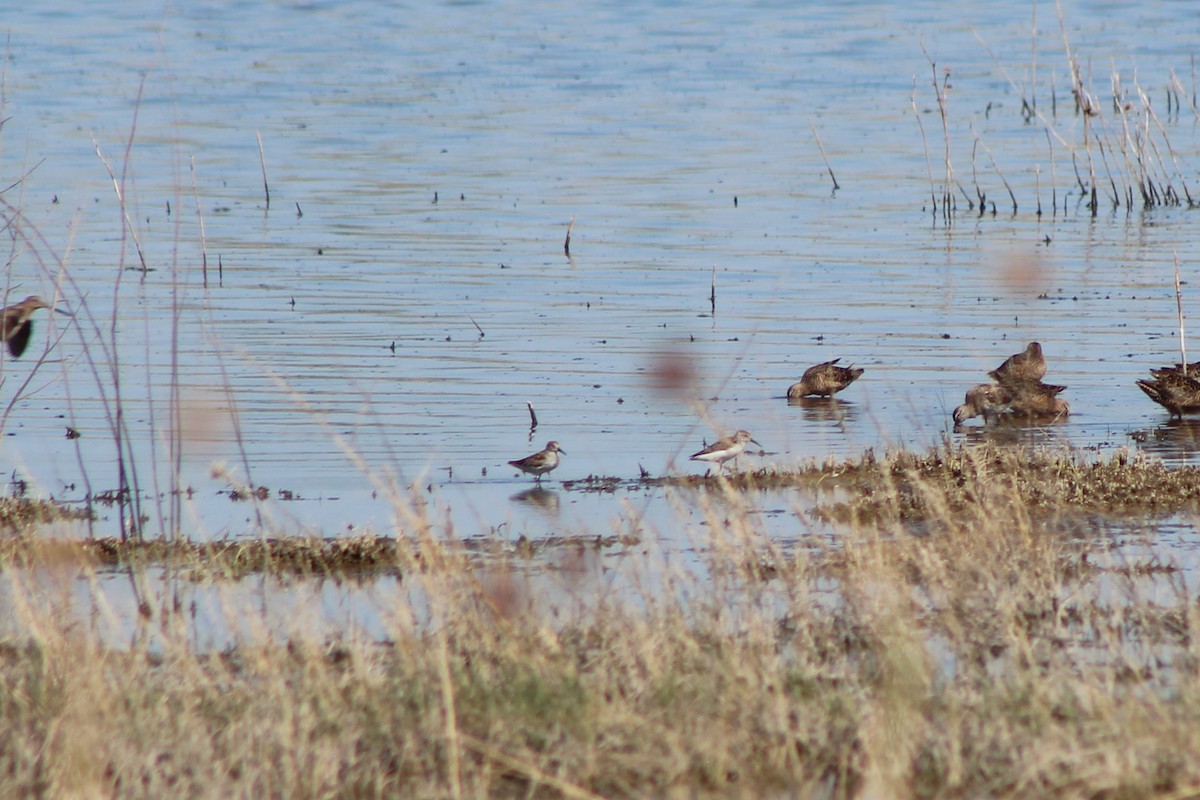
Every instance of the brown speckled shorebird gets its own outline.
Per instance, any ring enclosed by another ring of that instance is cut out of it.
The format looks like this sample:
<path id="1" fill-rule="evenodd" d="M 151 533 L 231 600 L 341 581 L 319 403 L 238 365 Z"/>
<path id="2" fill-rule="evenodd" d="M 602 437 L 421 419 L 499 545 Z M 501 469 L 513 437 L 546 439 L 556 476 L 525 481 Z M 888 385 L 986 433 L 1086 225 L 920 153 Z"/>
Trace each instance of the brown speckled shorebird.
<path id="1" fill-rule="evenodd" d="M 31 336 L 33 323 L 31 317 L 36 310 L 51 307 L 38 296 L 29 296 L 23 301 L 0 309 L 0 336 L 6 344 L 11 355 L 15 358 L 20 357 L 27 348 Z"/>
<path id="2" fill-rule="evenodd" d="M 1030 343 L 1025 350 L 1009 357 L 997 368 L 989 373 L 990 377 L 1002 384 L 1006 384 L 1016 381 L 1040 381 L 1045 375 L 1047 370 L 1045 358 L 1040 343 L 1035 341 Z"/>
<path id="3" fill-rule="evenodd" d="M 1187 363 L 1187 376 L 1200 378 L 1200 361 Z M 1182 364 L 1178 362 L 1169 367 L 1154 369 L 1151 370 L 1152 374 L 1158 375 L 1161 372 L 1182 372 Z"/>
<path id="4" fill-rule="evenodd" d="M 800 381 L 789 387 L 787 395 L 790 400 L 808 396 L 817 396 L 832 397 L 860 377 L 865 371 L 861 368 L 836 366 L 840 358 L 812 366 L 805 371 Z"/>
<path id="5" fill-rule="evenodd" d="M 542 475 L 555 469 L 560 462 L 559 453 L 567 454 L 560 447 L 557 441 L 548 441 L 545 449 L 521 459 L 510 461 L 508 463 L 526 473 L 534 475 L 539 484 Z"/>
<path id="6" fill-rule="evenodd" d="M 1153 378 L 1149 380 L 1137 380 L 1137 385 L 1155 402 L 1161 405 L 1176 416 L 1182 417 L 1183 413 L 1200 412 L 1200 380 L 1191 376 L 1191 365 L 1189 365 L 1189 374 L 1185 375 L 1176 368 L 1164 368 L 1151 370 Z"/>
<path id="7" fill-rule="evenodd" d="M 1013 391 L 999 384 L 989 383 L 975 386 L 966 392 L 963 404 L 955 408 L 953 412 L 953 418 L 955 425 L 960 425 L 967 420 L 977 416 L 983 416 L 985 423 L 996 419 L 1003 413 L 1008 410 L 1014 395 Z"/>
<path id="8" fill-rule="evenodd" d="M 1068 416 L 1071 412 L 1068 403 L 1056 396 L 1068 387 L 1043 383 L 1039 380 L 1011 381 L 1007 387 L 1014 395 L 1010 405 L 1012 413 L 1019 416 L 1042 418 L 1056 418 Z"/>
<path id="9" fill-rule="evenodd" d="M 721 470 L 725 462 L 738 457 L 744 450 L 748 442 L 753 442 L 762 447 L 746 430 L 738 430 L 734 435 L 724 437 L 690 456 L 688 460 L 702 461 L 710 463 L 716 463 Z"/>

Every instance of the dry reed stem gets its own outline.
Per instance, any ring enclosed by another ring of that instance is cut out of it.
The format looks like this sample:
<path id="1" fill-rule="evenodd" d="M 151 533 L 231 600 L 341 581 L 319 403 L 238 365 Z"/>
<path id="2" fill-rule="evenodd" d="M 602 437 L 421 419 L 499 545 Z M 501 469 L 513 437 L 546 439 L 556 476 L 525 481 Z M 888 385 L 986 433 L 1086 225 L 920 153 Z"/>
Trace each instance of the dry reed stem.
<path id="1" fill-rule="evenodd" d="M 833 184 L 833 190 L 836 192 L 840 187 L 824 150 L 822 142 L 813 122 L 810 117 L 809 122 L 817 145 Z"/>
<path id="2" fill-rule="evenodd" d="M 1188 363 L 1186 355 L 1186 346 L 1184 324 L 1185 320 L 1182 299 L 1179 258 L 1177 252 L 1173 250 L 1174 270 L 1174 284 L 1177 303 L 1177 312 L 1179 328 L 1179 337 L 1181 368 L 1185 376 L 1187 375 Z"/>

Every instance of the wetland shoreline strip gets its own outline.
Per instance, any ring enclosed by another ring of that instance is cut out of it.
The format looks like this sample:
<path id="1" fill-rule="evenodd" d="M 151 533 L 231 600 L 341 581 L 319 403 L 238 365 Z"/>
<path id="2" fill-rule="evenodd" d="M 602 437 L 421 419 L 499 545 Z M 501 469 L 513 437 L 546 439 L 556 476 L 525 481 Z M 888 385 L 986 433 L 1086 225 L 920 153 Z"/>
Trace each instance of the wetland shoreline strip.
<path id="1" fill-rule="evenodd" d="M 1075 515 L 1133 516 L 1200 509 L 1200 467 L 1167 468 L 1162 462 L 1136 453 L 1089 459 L 1073 451 L 945 444 L 924 453 L 901 451 L 878 457 L 871 451 L 859 458 L 804 465 L 794 469 L 769 468 L 717 477 L 675 476 L 630 480 L 596 476 L 561 484 L 567 492 L 612 492 L 664 488 L 747 493 L 796 489 L 815 494 L 807 512 L 817 519 L 861 528 L 1012 511 L 1049 519 Z M 334 538 L 271 536 L 221 541 L 46 538 L 39 526 L 57 519 L 81 516 L 72 506 L 11 497 L 0 505 L 0 522 L 10 533 L 0 541 L 0 560 L 13 565 L 69 560 L 101 567 L 161 565 L 193 571 L 199 577 L 234 579 L 257 573 L 343 577 L 400 574 L 427 566 L 422 541 L 371 534 Z M 604 549 L 635 543 L 622 537 L 570 536 L 507 540 L 483 536 L 437 541 L 437 558 L 449 556 L 470 560 L 503 557 L 527 558 L 564 548 Z"/>

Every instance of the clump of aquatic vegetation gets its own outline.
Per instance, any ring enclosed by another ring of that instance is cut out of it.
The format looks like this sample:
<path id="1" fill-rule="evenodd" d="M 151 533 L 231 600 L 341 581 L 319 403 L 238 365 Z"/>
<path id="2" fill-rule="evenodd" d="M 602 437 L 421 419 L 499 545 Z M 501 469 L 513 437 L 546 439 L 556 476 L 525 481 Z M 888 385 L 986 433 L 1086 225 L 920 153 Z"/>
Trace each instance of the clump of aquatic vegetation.
<path id="1" fill-rule="evenodd" d="M 1032 62 L 1007 65 L 981 41 L 997 72 L 1009 83 L 1012 98 L 1019 98 L 1019 113 L 1028 132 L 1027 143 L 1044 154 L 1028 164 L 1029 154 L 994 153 L 986 138 L 987 119 L 1006 103 L 988 101 L 983 118 L 959 119 L 951 102 L 955 65 L 941 64 L 926 50 L 931 80 L 914 81 L 911 104 L 925 153 L 933 214 L 951 223 L 963 208 L 978 215 L 996 214 L 998 205 L 1016 215 L 1021 207 L 1034 210 L 1037 216 L 1066 214 L 1072 201 L 1096 217 L 1101 207 L 1130 209 L 1169 206 L 1194 207 L 1197 201 L 1188 188 L 1188 176 L 1195 173 L 1186 161 L 1192 145 L 1178 146 L 1170 138 L 1173 133 L 1188 134 L 1199 117 L 1194 56 L 1190 65 L 1190 86 L 1172 69 L 1153 85 L 1133 66 L 1123 74 L 1115 62 L 1107 75 L 1094 76 L 1088 56 L 1072 46 L 1060 9 L 1060 35 L 1049 58 L 1039 59 L 1039 43 L 1035 33 Z M 930 136 L 922 119 L 923 85 L 931 86 L 943 139 L 940 155 L 931 154 Z M 1190 118 L 1188 126 L 1176 124 Z"/>
<path id="2" fill-rule="evenodd" d="M 927 452 L 895 451 L 878 458 L 873 451 L 854 459 L 829 459 L 792 468 L 773 466 L 721 476 L 682 476 L 643 480 L 647 483 L 694 488 L 715 487 L 723 484 L 740 491 L 797 489 L 818 490 L 844 498 L 834 503 L 817 501 L 814 512 L 820 518 L 876 524 L 898 520 L 917 521 L 978 507 L 1018 504 L 1032 513 L 1069 512 L 1117 515 L 1157 513 L 1200 508 L 1200 467 L 1171 468 L 1139 451 L 1122 451 L 1106 457 L 1064 449 L 1019 448 L 992 444 L 975 445 L 947 441 Z M 600 489 L 608 485 L 597 480 Z"/>

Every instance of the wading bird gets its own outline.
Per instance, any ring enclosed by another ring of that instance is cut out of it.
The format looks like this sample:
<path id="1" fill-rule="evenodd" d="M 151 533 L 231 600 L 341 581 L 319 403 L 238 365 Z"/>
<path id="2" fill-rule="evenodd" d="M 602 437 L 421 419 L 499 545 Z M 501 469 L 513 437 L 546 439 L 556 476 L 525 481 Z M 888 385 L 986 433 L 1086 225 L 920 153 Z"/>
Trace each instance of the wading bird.
<path id="1" fill-rule="evenodd" d="M 560 462 L 559 453 L 566 454 L 560 447 L 557 441 L 549 441 L 544 449 L 527 457 L 507 462 L 512 466 L 526 473 L 534 475 L 536 480 L 540 483 L 541 476 L 555 469 Z"/>
<path id="2" fill-rule="evenodd" d="M 1137 384 L 1152 400 L 1170 411 L 1172 415 L 1182 417 L 1183 413 L 1200 412 L 1200 380 L 1192 377 L 1175 368 L 1163 368 L 1151 370 L 1153 378 L 1148 380 L 1137 380 Z"/>
<path id="3" fill-rule="evenodd" d="M 1011 413 L 1019 416 L 1043 418 L 1051 417 L 1055 418 L 1069 416 L 1070 408 L 1066 401 L 1056 397 L 1068 387 L 1043 383 L 1039 380 L 1011 381 L 1007 387 L 1013 394 L 1010 406 Z"/>
<path id="4" fill-rule="evenodd" d="M 809 367 L 804 373 L 800 381 L 789 387 L 787 395 L 790 400 L 808 396 L 817 396 L 832 397 L 860 377 L 865 371 L 861 368 L 845 367 L 837 366 L 838 358 Z"/>
<path id="5" fill-rule="evenodd" d="M 1013 398 L 1013 391 L 999 384 L 987 383 L 977 385 L 966 392 L 963 404 L 955 408 L 953 412 L 953 419 L 956 426 L 976 416 L 983 416 L 985 424 L 996 419 L 1008 410 Z"/>
<path id="6" fill-rule="evenodd" d="M 721 470 L 726 461 L 737 458 L 744 450 L 747 442 L 753 442 L 762 447 L 746 430 L 738 430 L 734 435 L 724 437 L 694 454 L 689 457 L 690 460 L 716 463 Z"/>
<path id="7" fill-rule="evenodd" d="M 989 373 L 990 377 L 1002 384 L 1018 381 L 1038 381 L 1045 376 L 1047 370 L 1045 358 L 1040 343 L 1035 341 L 1030 343 L 1025 350 L 1009 357 L 997 368 Z"/>

